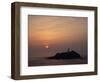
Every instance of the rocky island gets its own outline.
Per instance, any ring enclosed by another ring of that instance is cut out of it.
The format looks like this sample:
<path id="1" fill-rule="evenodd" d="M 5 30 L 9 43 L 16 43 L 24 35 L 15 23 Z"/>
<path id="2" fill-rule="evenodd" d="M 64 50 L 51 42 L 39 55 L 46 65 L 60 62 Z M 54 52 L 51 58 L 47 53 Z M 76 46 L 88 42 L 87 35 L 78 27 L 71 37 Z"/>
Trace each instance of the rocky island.
<path id="1" fill-rule="evenodd" d="M 57 54 L 51 57 L 48 57 L 48 59 L 80 59 L 81 58 L 80 54 L 73 50 L 70 51 L 69 47 L 68 50 L 65 52 L 55 53 Z"/>

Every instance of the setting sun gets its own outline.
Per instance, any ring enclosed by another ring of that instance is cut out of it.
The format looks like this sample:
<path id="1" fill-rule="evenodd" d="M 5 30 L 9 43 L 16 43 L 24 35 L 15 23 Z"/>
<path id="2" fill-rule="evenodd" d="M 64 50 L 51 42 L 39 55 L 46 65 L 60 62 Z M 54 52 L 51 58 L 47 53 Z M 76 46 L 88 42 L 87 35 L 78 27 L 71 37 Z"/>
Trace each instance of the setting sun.
<path id="1" fill-rule="evenodd" d="M 49 48 L 48 44 L 47 46 L 46 44 L 45 48 Z"/>

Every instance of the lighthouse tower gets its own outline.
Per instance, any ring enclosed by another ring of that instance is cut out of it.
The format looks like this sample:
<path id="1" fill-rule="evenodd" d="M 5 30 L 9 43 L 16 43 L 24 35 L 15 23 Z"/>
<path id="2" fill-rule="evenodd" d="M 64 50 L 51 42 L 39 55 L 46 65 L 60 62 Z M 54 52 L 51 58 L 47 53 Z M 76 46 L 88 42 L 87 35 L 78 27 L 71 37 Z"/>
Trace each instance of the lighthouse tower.
<path id="1" fill-rule="evenodd" d="M 70 48 L 69 49 L 68 47 L 67 52 L 70 52 Z"/>

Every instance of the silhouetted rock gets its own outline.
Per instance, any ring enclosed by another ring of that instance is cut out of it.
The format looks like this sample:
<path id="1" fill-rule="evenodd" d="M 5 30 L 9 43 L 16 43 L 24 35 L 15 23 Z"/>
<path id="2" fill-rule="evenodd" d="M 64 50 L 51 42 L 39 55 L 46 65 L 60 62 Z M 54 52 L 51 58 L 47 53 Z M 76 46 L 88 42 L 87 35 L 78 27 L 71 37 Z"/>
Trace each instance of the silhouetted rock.
<path id="1" fill-rule="evenodd" d="M 58 53 L 57 52 L 55 56 L 49 57 L 47 58 L 50 59 L 77 59 L 81 58 L 80 54 L 74 51 L 75 50 L 69 51 L 69 48 L 67 52 Z"/>

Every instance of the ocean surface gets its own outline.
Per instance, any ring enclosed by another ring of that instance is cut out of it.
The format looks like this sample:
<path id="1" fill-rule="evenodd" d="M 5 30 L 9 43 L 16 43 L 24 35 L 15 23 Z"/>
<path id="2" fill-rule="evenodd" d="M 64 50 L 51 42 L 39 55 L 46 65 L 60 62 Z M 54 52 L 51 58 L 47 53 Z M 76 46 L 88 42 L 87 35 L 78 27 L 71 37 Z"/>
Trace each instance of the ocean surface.
<path id="1" fill-rule="evenodd" d="M 41 57 L 37 58 L 39 57 L 35 58 L 34 58 L 30 60 L 28 60 L 28 66 L 43 66 L 56 65 L 69 65 L 72 64 L 70 65 L 74 64 L 72 65 L 77 64 L 87 64 L 88 63 L 87 58 L 73 59 L 50 59 Z"/>

